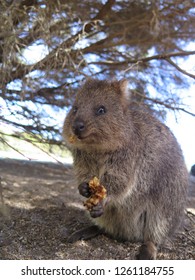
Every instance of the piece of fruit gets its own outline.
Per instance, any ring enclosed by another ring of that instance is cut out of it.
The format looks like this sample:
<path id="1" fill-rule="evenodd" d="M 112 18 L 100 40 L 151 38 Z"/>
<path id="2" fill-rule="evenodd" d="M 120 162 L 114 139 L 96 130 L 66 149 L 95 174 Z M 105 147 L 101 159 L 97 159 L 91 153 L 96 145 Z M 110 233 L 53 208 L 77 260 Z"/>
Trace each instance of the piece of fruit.
<path id="1" fill-rule="evenodd" d="M 68 140 L 70 140 L 68 141 L 72 144 L 75 143 L 75 142 L 77 139 L 76 135 L 71 135 Z"/>
<path id="2" fill-rule="evenodd" d="M 91 195 L 84 203 L 84 205 L 89 211 L 101 201 L 106 197 L 106 194 L 107 192 L 104 186 L 100 184 L 99 178 L 95 177 L 89 181 L 89 186 L 91 194 Z"/>

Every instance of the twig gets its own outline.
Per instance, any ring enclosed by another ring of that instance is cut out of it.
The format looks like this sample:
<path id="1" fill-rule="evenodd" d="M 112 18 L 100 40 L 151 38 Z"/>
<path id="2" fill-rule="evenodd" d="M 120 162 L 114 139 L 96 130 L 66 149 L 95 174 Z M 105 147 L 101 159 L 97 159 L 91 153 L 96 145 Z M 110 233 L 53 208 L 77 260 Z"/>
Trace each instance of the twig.
<path id="1" fill-rule="evenodd" d="M 5 117 L 0 116 L 0 120 L 2 120 L 4 122 L 12 125 L 23 129 L 25 132 L 30 133 L 31 130 L 35 130 L 36 129 L 40 134 L 39 128 L 36 127 L 32 125 L 24 125 L 10 120 L 3 118 Z M 52 130 L 52 131 L 57 133 L 60 131 L 55 129 L 51 126 L 48 126 L 44 128 L 41 128 L 42 132 L 43 130 L 47 132 Z M 48 144 L 57 144 L 57 145 L 61 144 L 61 142 L 56 140 L 51 140 L 53 141 L 48 141 Z M 34 135 L 33 132 L 32 134 Z"/>
<path id="2" fill-rule="evenodd" d="M 184 228 L 184 229 L 187 233 L 188 234 L 187 237 L 195 246 L 195 240 L 194 240 L 195 238 L 194 234 L 191 234 L 191 231 L 185 227 Z"/>
<path id="3" fill-rule="evenodd" d="M 144 98 L 145 99 L 146 99 L 155 103 L 163 106 L 169 109 L 173 110 L 182 111 L 194 117 L 195 117 L 195 114 L 191 112 L 186 110 L 186 109 L 179 107 L 174 107 L 170 105 L 165 103 L 165 102 L 155 99 L 147 97 L 148 96 L 143 96 L 143 95 L 137 92 L 136 93 L 136 94 Z"/>
<path id="4" fill-rule="evenodd" d="M 181 51 L 179 52 L 175 52 L 164 54 L 155 55 L 148 57 L 144 57 L 136 59 L 133 59 L 121 61 L 105 61 L 91 62 L 87 64 L 91 65 L 89 64 L 100 65 L 107 65 L 111 67 L 114 66 L 122 66 L 128 64 L 132 64 L 134 65 L 144 63 L 153 60 L 164 60 L 168 62 L 173 66 L 179 71 L 185 75 L 186 75 L 194 79 L 195 79 L 195 75 L 189 73 L 181 68 L 170 59 L 172 57 L 180 57 L 184 56 L 195 55 L 195 51 Z M 128 67 L 128 68 L 124 70 L 126 72 L 132 69 L 132 67 Z"/>
<path id="5" fill-rule="evenodd" d="M 64 164 L 55 157 L 48 152 L 43 149 L 34 143 L 32 143 L 34 142 L 21 136 L 22 137 L 18 138 L 29 143 L 36 147 L 36 148 L 40 150 L 56 161 L 57 163 L 64 167 Z M 11 148 L 13 149 L 27 159 L 31 161 L 32 161 L 32 158 L 30 158 L 26 156 L 21 152 L 19 151 L 11 145 L 1 137 L 0 138 L 0 139 L 7 145 Z M 8 136 L 12 136 L 13 135 L 9 135 L 5 134 Z M 34 135 L 33 135 L 34 137 L 36 136 Z"/>
<path id="6" fill-rule="evenodd" d="M 33 160 L 32 159 L 26 156 L 21 152 L 17 149 L 11 145 L 5 140 L 1 137 L 0 136 L 1 141 L 12 149 L 14 150 L 25 158 L 29 160 Z"/>
<path id="7" fill-rule="evenodd" d="M 112 66 L 112 65 L 121 66 L 127 64 L 133 64 L 138 62 L 142 63 L 147 62 L 153 60 L 166 60 L 167 58 L 174 57 L 180 57 L 184 56 L 195 55 L 195 51 L 182 51 L 178 52 L 175 52 L 163 54 L 160 54 L 147 57 L 143 57 L 136 59 L 129 59 L 122 61 L 106 61 L 90 62 L 89 64 L 103 65 L 107 65 Z"/>
<path id="8" fill-rule="evenodd" d="M 195 223 L 195 214 L 189 210 L 187 210 L 185 211 L 188 218 L 194 223 Z M 191 218 L 191 216 L 192 216 L 192 217 Z"/>
<path id="9" fill-rule="evenodd" d="M 30 143 L 37 148 L 46 154 L 50 157 L 54 159 L 57 163 L 64 167 L 64 164 L 55 157 L 40 147 L 36 145 L 36 144 L 31 141 L 27 139 L 22 139 L 25 141 L 29 142 Z"/>
<path id="10" fill-rule="evenodd" d="M 2 180 L 0 176 L 0 214 L 1 212 L 4 217 L 8 217 L 9 219 L 9 213 L 8 209 L 5 204 L 4 202 L 3 195 L 3 189 L 1 180 Z"/>
<path id="11" fill-rule="evenodd" d="M 183 69 L 181 68 L 169 58 L 164 59 L 171 64 L 173 66 L 179 71 L 185 75 L 186 75 L 194 79 L 195 79 L 195 75 L 194 75 L 190 73 L 189 73 Z"/>
<path id="12" fill-rule="evenodd" d="M 124 74 L 125 73 L 134 68 L 134 67 L 139 65 L 140 61 L 137 61 L 137 62 L 131 65 L 131 66 L 124 70 Z"/>

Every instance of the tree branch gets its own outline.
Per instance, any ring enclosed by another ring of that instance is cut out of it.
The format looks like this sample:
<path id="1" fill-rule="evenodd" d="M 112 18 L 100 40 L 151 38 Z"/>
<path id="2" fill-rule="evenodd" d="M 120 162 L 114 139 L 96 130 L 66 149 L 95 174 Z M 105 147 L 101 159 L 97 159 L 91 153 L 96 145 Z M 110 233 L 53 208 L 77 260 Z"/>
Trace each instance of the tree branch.
<path id="1" fill-rule="evenodd" d="M 3 118 L 5 117 L 0 116 L 0 120 L 1 120 L 6 123 L 9 124 L 10 124 L 16 127 L 24 129 L 26 132 L 37 131 L 41 136 L 41 132 L 45 132 L 43 131 L 49 132 L 51 131 L 57 134 L 59 133 L 59 129 L 55 129 L 54 126 L 49 126 L 38 124 L 40 125 L 24 125 L 20 123 L 15 122 L 8 119 Z"/>
<path id="2" fill-rule="evenodd" d="M 115 0 L 108 0 L 102 7 L 95 17 L 88 23 L 79 31 L 77 33 L 61 43 L 59 46 L 54 49 L 45 57 L 41 60 L 39 61 L 35 64 L 26 66 L 22 64 L 18 64 L 18 66 L 11 74 L 4 83 L 7 83 L 15 79 L 20 79 L 30 72 L 34 70 L 44 70 L 47 65 L 47 64 L 52 65 L 51 69 L 52 68 L 54 69 L 52 62 L 55 61 L 55 67 L 56 65 L 56 57 L 59 62 L 57 66 L 59 67 L 60 63 L 63 65 L 64 63 L 64 58 L 66 55 L 71 58 L 72 49 L 73 45 L 74 45 L 81 39 L 81 35 L 86 35 L 91 32 L 94 21 L 96 24 L 98 20 L 102 20 L 111 9 L 111 8 L 115 2 Z M 62 59 L 59 58 L 62 57 Z M 1 76 L 1 71 L 0 74 Z"/>
<path id="3" fill-rule="evenodd" d="M 1 137 L 0 136 L 0 140 L 9 147 L 14 150 L 25 158 L 29 160 L 32 160 L 30 158 L 25 155 L 17 149 L 11 145 L 5 140 Z"/>
<path id="4" fill-rule="evenodd" d="M 29 143 L 41 151 L 54 160 L 59 164 L 64 167 L 64 164 L 53 155 L 51 155 L 53 154 L 46 151 L 46 150 L 42 148 L 33 141 L 28 139 L 24 137 L 23 138 L 21 134 L 19 138 L 19 139 L 25 141 Z M 33 159 L 29 157 L 24 154 L 10 144 L 0 136 L 0 140 L 9 147 L 14 150 L 25 158 L 31 161 Z M 12 137 L 16 137 L 16 135 L 11 135 L 3 133 L 1 134 Z M 47 142 L 40 141 L 40 138 L 38 142 L 37 140 L 37 143 L 43 143 L 47 144 Z"/>
<path id="5" fill-rule="evenodd" d="M 184 56 L 195 55 L 195 51 L 179 51 L 181 52 L 176 52 L 164 54 L 161 54 L 148 57 L 144 57 L 136 59 L 128 59 L 124 61 L 106 61 L 90 62 L 89 64 L 101 65 L 105 65 L 112 66 L 112 65 L 117 66 L 122 66 L 126 64 L 131 64 L 144 63 L 153 60 L 165 60 L 171 57 L 180 57 Z"/>
<path id="6" fill-rule="evenodd" d="M 185 75 L 186 75 L 194 79 L 195 79 L 195 75 L 194 75 L 190 73 L 189 73 L 181 68 L 169 58 L 164 59 L 171 64 L 173 66 L 179 71 Z"/>
<path id="7" fill-rule="evenodd" d="M 161 54 L 148 57 L 144 57 L 136 59 L 131 59 L 123 61 L 105 61 L 91 62 L 87 64 L 91 65 L 89 64 L 98 65 L 106 65 L 110 67 L 113 67 L 122 66 L 126 64 L 134 64 L 137 66 L 138 64 L 145 63 L 152 60 L 165 60 L 171 64 L 173 66 L 179 71 L 185 75 L 186 75 L 194 79 L 195 79 L 195 75 L 190 73 L 189 73 L 181 68 L 169 58 L 174 57 L 180 57 L 192 55 L 195 55 L 195 51 L 181 51 L 179 52 L 169 53 L 165 54 Z M 126 69 L 125 72 L 133 68 L 134 65 L 132 65 L 132 66 Z M 87 48 L 90 49 L 90 47 Z"/>
<path id="8" fill-rule="evenodd" d="M 171 105 L 166 103 L 166 102 L 161 101 L 157 99 L 151 98 L 143 95 L 137 92 L 136 91 L 136 95 L 138 95 L 145 99 L 153 102 L 154 103 L 158 104 L 174 111 L 175 110 L 184 112 L 194 117 L 195 117 L 195 114 L 185 109 L 184 108 L 171 106 Z"/>

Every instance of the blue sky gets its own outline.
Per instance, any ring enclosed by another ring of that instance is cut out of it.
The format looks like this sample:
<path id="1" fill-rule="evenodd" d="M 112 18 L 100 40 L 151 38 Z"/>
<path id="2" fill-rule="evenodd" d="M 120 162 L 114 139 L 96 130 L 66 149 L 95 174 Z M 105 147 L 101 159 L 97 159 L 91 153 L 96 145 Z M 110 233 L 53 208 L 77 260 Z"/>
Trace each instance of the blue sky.
<path id="1" fill-rule="evenodd" d="M 194 117 L 183 112 L 177 113 L 176 112 L 176 117 L 173 112 L 169 112 L 167 116 L 167 120 L 166 123 L 169 128 L 170 126 L 170 128 L 176 137 L 183 151 L 186 163 L 189 171 L 191 167 L 195 162 L 195 117 Z M 191 85 L 190 92 L 191 98 L 188 99 L 189 111 L 195 113 L 195 85 Z"/>
<path id="2" fill-rule="evenodd" d="M 170 127 L 172 131 L 175 135 L 183 151 L 186 163 L 189 170 L 194 163 L 195 165 L 195 117 L 194 117 L 183 112 L 176 113 L 176 117 L 173 112 L 168 112 L 166 124 Z M 195 114 L 195 79 L 190 79 L 190 88 L 182 91 L 180 93 L 183 98 L 183 102 L 186 106 L 185 109 Z M 181 60 L 181 63 L 179 65 L 181 68 L 195 75 L 195 55 L 191 55 L 187 60 Z M 188 45 L 187 50 L 195 50 L 195 43 L 193 42 Z"/>

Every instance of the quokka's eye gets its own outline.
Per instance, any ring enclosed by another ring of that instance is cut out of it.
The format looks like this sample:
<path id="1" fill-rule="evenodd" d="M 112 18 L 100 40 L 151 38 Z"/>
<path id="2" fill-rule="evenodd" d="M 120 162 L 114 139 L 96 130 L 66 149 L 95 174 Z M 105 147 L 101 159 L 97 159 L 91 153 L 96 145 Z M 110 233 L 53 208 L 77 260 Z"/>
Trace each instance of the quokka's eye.
<path id="1" fill-rule="evenodd" d="M 78 107 L 77 106 L 73 106 L 72 111 L 75 115 L 76 114 L 78 110 Z"/>
<path id="2" fill-rule="evenodd" d="M 98 107 L 96 111 L 96 115 L 99 116 L 105 114 L 107 110 L 106 109 L 103 105 L 99 107 Z"/>

